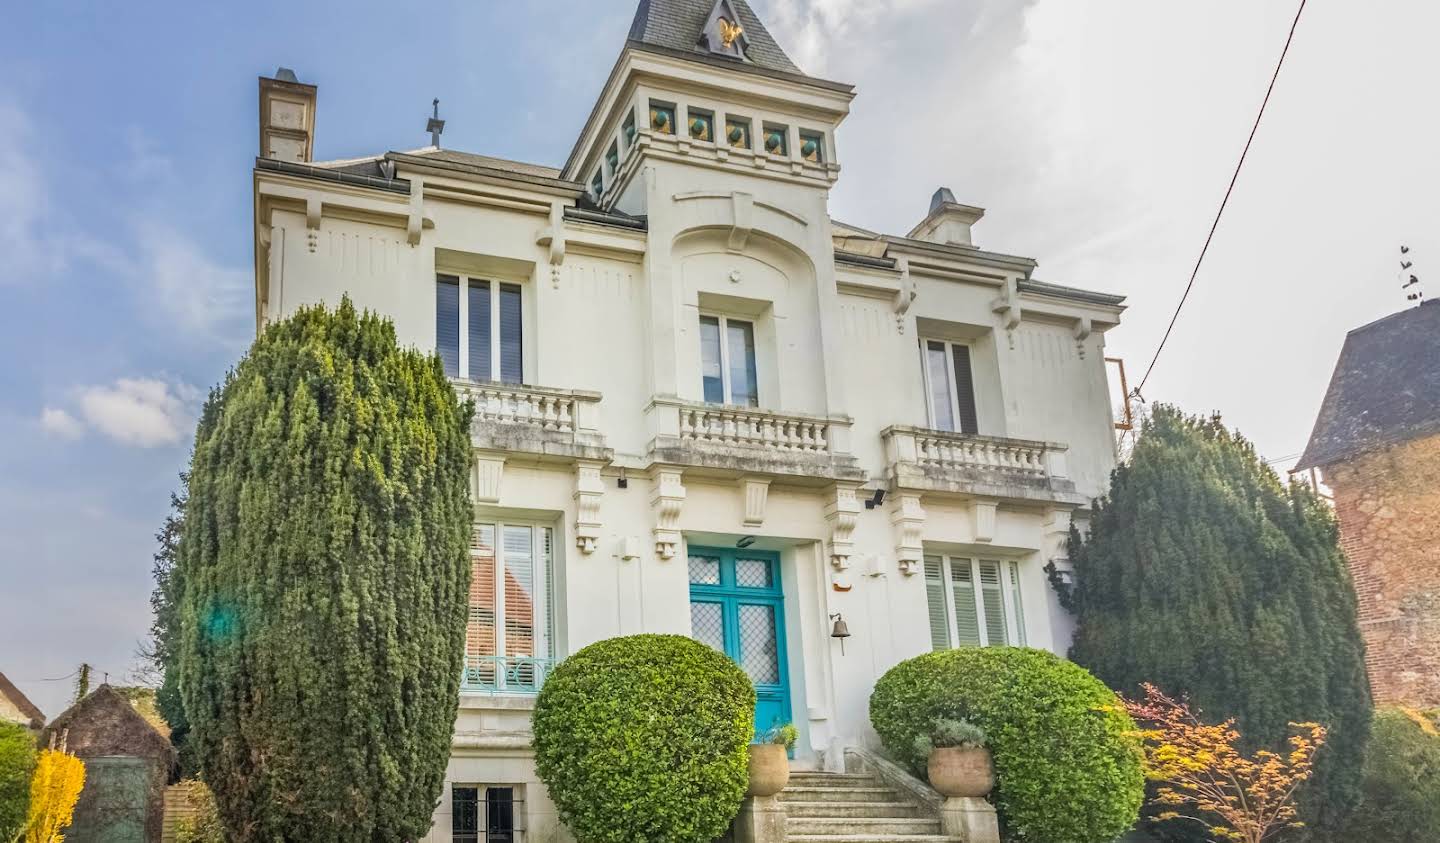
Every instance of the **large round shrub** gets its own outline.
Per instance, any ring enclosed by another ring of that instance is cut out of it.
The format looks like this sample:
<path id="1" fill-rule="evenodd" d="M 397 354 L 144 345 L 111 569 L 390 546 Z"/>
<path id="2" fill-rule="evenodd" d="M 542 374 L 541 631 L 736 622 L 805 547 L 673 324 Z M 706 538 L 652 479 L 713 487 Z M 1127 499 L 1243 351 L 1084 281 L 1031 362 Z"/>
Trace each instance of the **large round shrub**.
<path id="1" fill-rule="evenodd" d="M 1032 843 L 1108 843 L 1133 826 L 1144 795 L 1141 747 L 1134 724 L 1121 708 L 1117 696 L 1084 669 L 1044 651 L 1018 648 L 963 648 L 922 655 L 896 665 L 878 681 L 869 703 L 872 723 L 888 751 L 923 776 L 926 762 L 916 741 L 939 718 L 967 719 L 983 727 L 993 756 L 997 782 L 994 797 L 1007 839 Z"/>
<path id="2" fill-rule="evenodd" d="M 672 635 L 638 635 L 597 642 L 566 658 L 548 678 L 538 698 L 533 720 L 536 767 L 565 823 L 582 843 L 707 843 L 721 836 L 739 809 L 747 784 L 747 747 L 753 736 L 754 688 L 742 670 L 724 655 L 691 639 Z"/>
<path id="3" fill-rule="evenodd" d="M 1385 707 L 1375 712 L 1372 737 L 1363 771 L 1361 803 L 1349 818 L 1347 835 L 1342 839 L 1385 841 L 1389 843 L 1418 843 L 1435 840 L 1440 828 L 1440 732 L 1435 711 L 1425 713 Z"/>

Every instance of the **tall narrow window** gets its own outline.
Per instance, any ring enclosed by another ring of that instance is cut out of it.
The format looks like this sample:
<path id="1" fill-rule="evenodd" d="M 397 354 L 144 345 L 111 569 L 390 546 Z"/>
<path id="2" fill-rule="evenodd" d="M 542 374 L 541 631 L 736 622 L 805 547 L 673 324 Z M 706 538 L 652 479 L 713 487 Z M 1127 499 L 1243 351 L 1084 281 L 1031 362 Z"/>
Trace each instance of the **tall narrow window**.
<path id="1" fill-rule="evenodd" d="M 553 531 L 548 527 L 512 523 L 479 523 L 473 528 L 471 547 L 472 575 L 463 685 L 466 690 L 530 694 L 540 690 L 554 654 L 553 581 Z"/>
<path id="2" fill-rule="evenodd" d="M 1019 589 L 1019 565 L 1014 562 L 1004 565 L 997 561 L 927 554 L 925 560 L 926 595 L 933 649 L 940 650 L 955 646 L 975 646 L 1024 645 L 1024 620 Z"/>
<path id="3" fill-rule="evenodd" d="M 436 328 L 437 348 L 448 376 L 473 380 L 518 383 L 523 382 L 523 328 L 522 289 L 520 285 L 452 275 L 437 275 Z"/>
<path id="4" fill-rule="evenodd" d="M 441 358 L 445 373 L 449 377 L 459 377 L 461 372 L 459 345 L 460 280 L 453 276 L 439 275 L 436 281 L 436 324 L 437 352 Z"/>
<path id="5" fill-rule="evenodd" d="M 700 320 L 702 387 L 705 402 L 709 403 L 759 406 L 759 400 L 753 323 L 721 316 L 701 315 Z"/>
<path id="6" fill-rule="evenodd" d="M 969 345 L 947 341 L 927 339 L 922 341 L 923 359 L 923 372 L 930 423 L 935 429 L 972 434 L 978 433 L 978 423 Z"/>
<path id="7" fill-rule="evenodd" d="M 456 784 L 452 786 L 452 828 L 451 837 L 452 843 L 520 843 L 523 839 L 525 813 L 521 787 L 512 786 Z"/>

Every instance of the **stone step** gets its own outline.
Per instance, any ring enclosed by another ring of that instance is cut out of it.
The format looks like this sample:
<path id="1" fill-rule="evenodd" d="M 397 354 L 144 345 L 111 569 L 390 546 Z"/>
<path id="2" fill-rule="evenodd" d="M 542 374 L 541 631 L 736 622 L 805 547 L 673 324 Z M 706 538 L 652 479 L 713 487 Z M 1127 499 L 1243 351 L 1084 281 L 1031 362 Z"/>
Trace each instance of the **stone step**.
<path id="1" fill-rule="evenodd" d="M 798 835 L 869 835 L 880 836 L 939 835 L 941 830 L 939 821 L 934 819 L 907 818 L 831 818 L 793 817 L 787 820 L 787 835 L 792 838 Z"/>
<path id="2" fill-rule="evenodd" d="M 891 788 L 880 786 L 848 786 L 844 787 L 822 786 L 788 786 L 777 797 L 783 802 L 890 802 L 899 801 L 897 793 Z"/>
<path id="3" fill-rule="evenodd" d="M 900 801 L 849 802 L 845 801 L 785 801 L 785 809 L 789 817 L 810 817 L 833 818 L 861 817 L 884 818 L 906 818 L 922 816 L 920 808 L 912 803 Z"/>
<path id="4" fill-rule="evenodd" d="M 791 770 L 790 775 L 790 780 L 832 782 L 840 783 L 851 782 L 857 783 L 875 781 L 875 777 L 865 773 L 836 773 L 821 771 L 803 771 Z"/>

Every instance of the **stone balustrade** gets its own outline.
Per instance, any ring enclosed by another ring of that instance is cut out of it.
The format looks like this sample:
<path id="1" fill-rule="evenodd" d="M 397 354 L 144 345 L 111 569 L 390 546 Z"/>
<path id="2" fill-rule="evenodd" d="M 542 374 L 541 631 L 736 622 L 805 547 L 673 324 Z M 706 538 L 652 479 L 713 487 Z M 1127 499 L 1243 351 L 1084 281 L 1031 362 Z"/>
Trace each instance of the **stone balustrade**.
<path id="1" fill-rule="evenodd" d="M 599 429 L 598 406 L 602 396 L 597 392 L 570 390 L 516 384 L 455 380 L 454 385 L 461 398 L 473 400 L 476 407 L 471 430 L 477 447 L 539 452 L 582 457 L 595 456 L 588 451 L 604 448 L 604 438 Z"/>
<path id="2" fill-rule="evenodd" d="M 703 405 L 679 407 L 681 439 L 726 445 L 757 446 L 804 453 L 829 453 L 829 421 L 752 409 Z"/>
<path id="3" fill-rule="evenodd" d="M 901 488 L 983 494 L 1024 499 L 1076 497 L 1066 464 L 1068 446 L 1059 443 L 967 434 L 905 426 L 891 426 L 882 432 L 890 475 Z"/>
<path id="4" fill-rule="evenodd" d="M 652 436 L 651 456 L 658 462 L 734 469 L 738 473 L 767 474 L 791 474 L 837 478 L 864 477 L 849 449 L 850 419 L 727 405 L 707 404 L 666 397 L 655 397 L 646 411 Z"/>

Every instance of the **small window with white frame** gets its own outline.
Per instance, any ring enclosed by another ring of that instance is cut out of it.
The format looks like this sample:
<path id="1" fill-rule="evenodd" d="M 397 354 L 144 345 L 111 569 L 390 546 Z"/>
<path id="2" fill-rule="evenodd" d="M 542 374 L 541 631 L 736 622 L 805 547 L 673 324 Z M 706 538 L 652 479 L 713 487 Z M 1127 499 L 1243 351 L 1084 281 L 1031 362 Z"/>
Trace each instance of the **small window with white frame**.
<path id="1" fill-rule="evenodd" d="M 933 429 L 970 434 L 978 434 L 978 419 L 970 349 L 968 344 L 937 339 L 921 339 L 922 367 L 929 424 Z"/>
<path id="2" fill-rule="evenodd" d="M 525 819 L 523 788 L 512 785 L 454 784 L 451 791 L 451 803 L 452 843 L 524 843 Z"/>
<path id="3" fill-rule="evenodd" d="M 753 322 L 720 315 L 701 314 L 699 321 L 701 346 L 702 386 L 705 403 L 758 407 L 759 401 L 756 356 L 755 327 Z"/>
<path id="4" fill-rule="evenodd" d="M 933 651 L 965 646 L 1025 646 L 1025 623 L 1019 585 L 1019 564 L 1014 561 L 982 560 L 958 556 L 927 554 L 924 558 L 924 573 L 929 623 Z"/>
<path id="5" fill-rule="evenodd" d="M 470 550 L 472 573 L 466 634 L 462 691 L 528 695 L 538 692 L 553 663 L 555 634 L 553 589 L 554 569 L 554 547 L 552 527 L 509 521 L 485 521 L 473 525 Z"/>
<path id="6" fill-rule="evenodd" d="M 492 381 L 517 384 L 523 382 L 523 318 L 521 285 L 458 275 L 438 274 L 436 284 L 436 343 L 446 373 L 448 377 L 479 381 Z"/>

